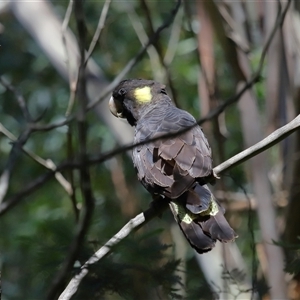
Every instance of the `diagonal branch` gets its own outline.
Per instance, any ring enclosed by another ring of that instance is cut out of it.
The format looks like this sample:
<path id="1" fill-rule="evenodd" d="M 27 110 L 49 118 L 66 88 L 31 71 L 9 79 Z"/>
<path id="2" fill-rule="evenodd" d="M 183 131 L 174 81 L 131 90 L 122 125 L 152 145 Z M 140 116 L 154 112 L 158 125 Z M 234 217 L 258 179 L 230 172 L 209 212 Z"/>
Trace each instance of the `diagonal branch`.
<path id="1" fill-rule="evenodd" d="M 27 107 L 26 102 L 22 94 L 19 93 L 17 89 L 10 84 L 2 75 L 0 78 L 0 83 L 9 91 L 14 94 L 15 97 L 22 112 L 25 119 L 28 123 L 32 123 L 32 119 L 29 112 Z"/>
<path id="2" fill-rule="evenodd" d="M 162 54 L 162 49 L 161 44 L 159 38 L 158 38 L 154 41 L 153 46 L 157 53 L 160 63 L 162 66 L 165 72 L 167 83 L 170 89 L 171 93 L 172 99 L 177 107 L 179 107 L 179 104 L 177 100 L 176 93 L 174 86 L 173 80 L 172 80 L 170 71 L 168 67 L 165 62 L 163 52 Z M 155 34 L 154 33 L 154 26 L 152 21 L 153 19 L 150 10 L 146 1 L 147 0 L 140 0 L 141 6 L 144 12 L 148 24 L 148 28 L 150 32 L 151 35 Z"/>
<path id="3" fill-rule="evenodd" d="M 214 172 L 218 175 L 223 173 L 249 159 L 266 150 L 279 142 L 284 139 L 295 131 L 299 129 L 300 125 L 300 115 L 299 115 L 287 124 L 278 129 L 256 144 L 227 160 L 218 166 L 214 168 Z"/>
<path id="4" fill-rule="evenodd" d="M 67 34 L 68 26 L 72 12 L 73 6 L 74 5 L 73 0 L 69 0 L 69 2 L 65 15 L 61 28 L 62 36 L 62 40 L 63 46 L 65 53 L 66 66 L 67 66 L 69 81 L 69 85 L 70 93 L 66 114 L 67 118 L 70 114 L 74 105 L 76 88 L 77 84 L 78 76 L 78 71 L 77 69 L 73 70 L 72 66 L 71 68 L 70 51 L 67 42 Z"/>
<path id="5" fill-rule="evenodd" d="M 88 267 L 97 262 L 111 252 L 112 248 L 131 233 L 137 230 L 153 219 L 161 214 L 168 206 L 166 201 L 157 201 L 155 208 L 151 207 L 131 220 L 114 236 L 103 246 L 81 267 L 81 271 L 77 275 L 73 277 L 68 285 L 60 296 L 58 300 L 68 300 L 75 294 L 78 289 L 79 285 L 82 280 L 89 272 Z M 280 128 L 261 141 L 231 158 L 213 169 L 217 176 L 222 174 L 237 165 L 247 160 L 261 152 L 264 151 L 288 136 L 296 130 L 300 128 L 300 114 L 297 117 L 286 125 Z"/>
<path id="6" fill-rule="evenodd" d="M 17 160 L 20 154 L 20 150 L 27 141 L 29 138 L 32 132 L 30 128 L 26 128 L 20 135 L 16 141 L 14 142 L 8 157 L 5 168 L 3 172 L 0 177 L 0 204 L 2 203 L 5 196 L 8 190 L 10 177 L 15 166 L 17 162 Z"/>
<path id="7" fill-rule="evenodd" d="M 70 184 L 60 172 L 56 172 L 57 167 L 51 159 L 44 159 L 35 153 L 30 150 L 26 149 L 24 146 L 20 148 L 22 151 L 39 164 L 46 168 L 46 169 L 51 170 L 55 172 L 55 177 L 69 195 L 73 194 L 73 190 L 71 185 Z M 17 142 L 18 139 L 9 131 L 5 128 L 1 122 L 0 123 L 0 132 L 3 134 L 13 142 Z M 0 199 L 2 199 L 1 195 L 1 186 L 0 188 Z M 1 178 L 0 181 L 1 182 Z"/>
<path id="8" fill-rule="evenodd" d="M 82 279 L 88 274 L 88 267 L 107 255 L 111 252 L 112 247 L 116 245 L 130 234 L 146 224 L 155 217 L 164 211 L 168 206 L 167 202 L 162 201 L 159 206 L 155 208 L 151 207 L 143 213 L 141 213 L 131 220 L 115 235 L 88 260 L 81 268 L 81 272 L 75 276 L 73 278 L 58 299 L 59 300 L 66 300 L 70 299 L 76 292 Z"/>
<path id="9" fill-rule="evenodd" d="M 47 172 L 37 178 L 26 186 L 26 188 L 11 196 L 0 204 L 0 216 L 4 214 L 26 197 L 32 194 L 39 188 L 45 184 L 47 182 L 52 179 L 55 173 L 53 172 Z"/>
<path id="10" fill-rule="evenodd" d="M 99 39 L 103 28 L 105 23 L 106 18 L 109 8 L 111 1 L 112 0 L 106 0 L 103 7 L 95 33 L 93 37 L 87 53 L 86 55 L 85 62 L 86 63 L 87 63 L 92 54 Z"/>
<path id="11" fill-rule="evenodd" d="M 128 12 L 128 16 L 131 22 L 132 26 L 135 31 L 137 36 L 140 41 L 140 42 L 143 46 L 147 41 L 149 39 L 139 15 L 138 14 L 133 6 L 127 6 Z M 158 55 L 153 45 L 147 49 L 147 51 L 149 58 L 149 62 L 151 66 L 153 77 L 154 80 L 158 81 L 162 81 L 164 77 L 164 71 L 161 66 Z"/>

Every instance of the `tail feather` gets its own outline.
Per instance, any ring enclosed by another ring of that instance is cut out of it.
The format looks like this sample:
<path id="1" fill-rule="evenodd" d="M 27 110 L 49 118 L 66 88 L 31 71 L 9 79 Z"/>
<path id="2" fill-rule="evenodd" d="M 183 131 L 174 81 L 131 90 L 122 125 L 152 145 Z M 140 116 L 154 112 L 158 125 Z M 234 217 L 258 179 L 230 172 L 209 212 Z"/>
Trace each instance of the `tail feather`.
<path id="1" fill-rule="evenodd" d="M 212 238 L 204 233 L 199 225 L 195 222 L 188 223 L 182 222 L 179 223 L 179 225 L 186 238 L 192 247 L 197 250 L 198 253 L 204 253 L 210 251 L 215 245 L 216 240 Z"/>
<path id="2" fill-rule="evenodd" d="M 179 198 L 170 202 L 170 208 L 181 230 L 192 247 L 199 253 L 204 253 L 210 251 L 215 245 L 216 240 L 223 242 L 233 241 L 237 236 L 233 229 L 230 226 L 224 216 L 224 210 L 218 202 L 214 198 L 207 186 L 199 188 L 197 185 L 192 191 L 187 191 L 188 195 L 183 195 Z M 198 212 L 201 205 L 201 200 L 205 195 L 205 206 L 206 206 L 208 191 L 210 194 L 210 203 L 209 208 L 205 211 Z M 198 201 L 194 200 L 195 208 L 191 207 L 193 202 L 187 203 L 187 200 L 192 194 L 194 199 L 196 194 L 198 195 Z M 206 192 L 203 192 L 205 188 Z"/>
<path id="3" fill-rule="evenodd" d="M 192 215 L 181 205 L 176 202 L 170 202 L 170 207 L 175 219 L 190 245 L 200 254 L 210 251 L 215 245 L 216 240 L 212 238 L 203 231 L 199 223 L 195 222 L 190 216 Z"/>
<path id="4" fill-rule="evenodd" d="M 211 237 L 218 240 L 222 242 L 226 242 L 233 241 L 237 236 L 233 229 L 230 226 L 225 218 L 223 214 L 220 206 L 219 205 L 219 210 L 216 215 L 212 216 L 210 216 L 208 220 L 200 222 L 200 224 L 204 232 L 208 233 Z"/>

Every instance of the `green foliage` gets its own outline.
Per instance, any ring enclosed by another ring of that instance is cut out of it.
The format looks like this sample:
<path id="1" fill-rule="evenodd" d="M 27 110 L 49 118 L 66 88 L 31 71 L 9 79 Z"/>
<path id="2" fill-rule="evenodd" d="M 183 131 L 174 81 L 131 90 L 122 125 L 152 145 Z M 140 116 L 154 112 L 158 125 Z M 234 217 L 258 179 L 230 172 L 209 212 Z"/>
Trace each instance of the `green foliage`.
<path id="1" fill-rule="evenodd" d="M 209 299 L 213 299 L 213 297 L 212 293 L 208 284 L 204 278 L 203 274 L 200 268 L 195 268 L 193 267 L 198 264 L 194 256 L 186 261 L 186 287 L 185 292 L 186 290 L 186 295 L 184 299 L 191 300 L 199 299 L 202 300 Z"/>
<path id="2" fill-rule="evenodd" d="M 285 272 L 286 272 L 293 275 L 298 275 L 300 272 L 300 244 L 298 243 L 289 243 L 285 241 L 273 241 L 274 244 L 278 246 L 283 248 L 287 253 L 287 260 L 285 264 Z M 300 239 L 298 236 L 297 240 L 299 240 Z"/>
<path id="3" fill-rule="evenodd" d="M 293 258 L 286 262 L 285 272 L 290 273 L 288 274 L 296 275 L 300 273 L 300 250 L 299 250 L 295 252 Z"/>
<path id="4" fill-rule="evenodd" d="M 109 257 L 92 266 L 87 277 L 82 283 L 82 287 L 76 297 L 79 299 L 86 297 L 89 299 L 104 299 L 106 295 L 111 293 L 118 294 L 124 299 L 138 299 L 143 295 L 143 299 L 152 299 L 146 296 L 149 291 L 159 291 L 176 299 L 177 295 L 173 287 L 175 283 L 180 283 L 180 278 L 173 274 L 178 267 L 179 261 L 175 260 L 171 257 L 165 256 L 169 246 L 162 244 L 158 241 L 157 235 L 161 230 L 152 232 L 140 235 L 134 237 L 130 237 L 114 247 L 113 252 Z"/>

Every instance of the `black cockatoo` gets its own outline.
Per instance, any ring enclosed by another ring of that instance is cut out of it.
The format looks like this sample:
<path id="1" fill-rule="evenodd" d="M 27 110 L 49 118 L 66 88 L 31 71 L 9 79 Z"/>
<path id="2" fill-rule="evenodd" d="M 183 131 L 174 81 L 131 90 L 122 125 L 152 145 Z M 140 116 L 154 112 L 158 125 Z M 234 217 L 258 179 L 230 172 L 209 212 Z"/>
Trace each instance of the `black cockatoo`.
<path id="1" fill-rule="evenodd" d="M 153 197 L 162 196 L 169 204 L 174 217 L 191 246 L 199 253 L 203 253 L 209 251 L 214 247 L 216 240 L 223 242 L 233 241 L 237 236 L 224 217 L 224 210 L 217 201 L 205 183 L 205 179 L 213 175 L 211 150 L 207 140 L 199 126 L 195 126 L 196 120 L 187 112 L 176 107 L 167 93 L 164 85 L 151 80 L 137 79 L 129 79 L 121 82 L 114 90 L 109 102 L 111 113 L 120 118 L 126 118 L 129 124 L 135 127 L 134 143 L 155 139 L 154 141 L 137 146 L 133 150 L 132 158 L 139 180 Z M 185 128 L 191 128 L 177 135 L 173 135 Z M 158 138 L 169 134 L 173 134 L 172 137 Z"/>

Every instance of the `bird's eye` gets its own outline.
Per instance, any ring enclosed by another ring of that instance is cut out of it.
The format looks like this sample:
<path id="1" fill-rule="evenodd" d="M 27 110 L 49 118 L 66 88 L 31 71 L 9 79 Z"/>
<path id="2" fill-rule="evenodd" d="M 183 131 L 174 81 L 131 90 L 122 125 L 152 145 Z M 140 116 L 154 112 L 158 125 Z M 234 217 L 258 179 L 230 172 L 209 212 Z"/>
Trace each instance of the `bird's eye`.
<path id="1" fill-rule="evenodd" d="M 122 88 L 118 91 L 119 96 L 124 96 L 126 94 L 126 90 Z"/>
<path id="2" fill-rule="evenodd" d="M 161 89 L 161 93 L 167 95 L 167 93 L 165 89 Z"/>

